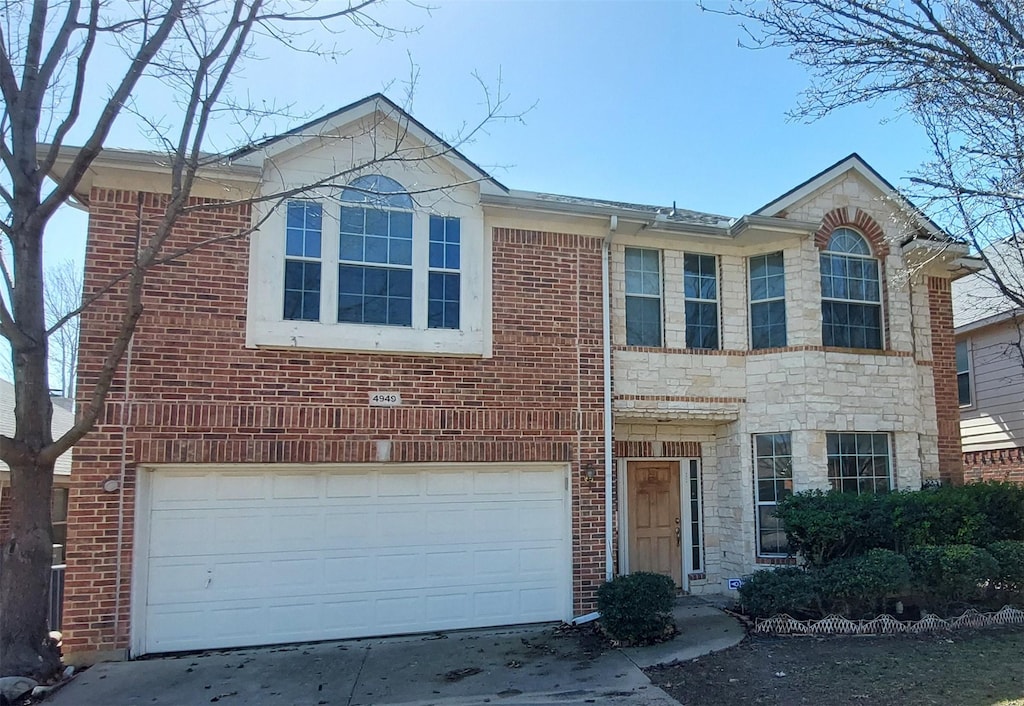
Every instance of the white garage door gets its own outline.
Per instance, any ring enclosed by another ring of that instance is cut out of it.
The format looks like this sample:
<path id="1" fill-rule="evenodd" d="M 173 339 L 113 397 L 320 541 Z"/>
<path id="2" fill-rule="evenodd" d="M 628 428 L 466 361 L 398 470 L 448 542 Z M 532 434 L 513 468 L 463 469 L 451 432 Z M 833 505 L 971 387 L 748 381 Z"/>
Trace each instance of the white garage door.
<path id="1" fill-rule="evenodd" d="M 527 464 L 522 466 L 378 467 L 253 468 L 240 471 L 205 470 L 185 467 L 156 469 L 144 474 L 138 546 L 147 553 L 137 558 L 133 619 L 133 653 L 138 654 L 501 625 L 565 619 L 571 609 L 571 549 L 565 467 Z"/>

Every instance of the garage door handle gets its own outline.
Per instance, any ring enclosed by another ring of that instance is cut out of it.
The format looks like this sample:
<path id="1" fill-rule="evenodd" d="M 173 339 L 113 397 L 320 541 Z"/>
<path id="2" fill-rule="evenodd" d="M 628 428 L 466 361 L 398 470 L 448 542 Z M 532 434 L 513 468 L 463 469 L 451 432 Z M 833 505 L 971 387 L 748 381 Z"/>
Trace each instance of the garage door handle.
<path id="1" fill-rule="evenodd" d="M 207 569 L 207 577 L 206 581 L 205 588 L 209 587 L 212 581 L 212 574 L 213 574 L 212 570 Z"/>

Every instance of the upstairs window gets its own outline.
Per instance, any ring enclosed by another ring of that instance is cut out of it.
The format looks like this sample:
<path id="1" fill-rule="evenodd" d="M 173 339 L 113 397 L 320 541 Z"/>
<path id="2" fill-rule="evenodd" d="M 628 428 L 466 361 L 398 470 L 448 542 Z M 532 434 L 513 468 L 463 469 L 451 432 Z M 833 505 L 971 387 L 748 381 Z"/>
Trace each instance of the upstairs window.
<path id="1" fill-rule="evenodd" d="M 450 218 L 431 215 L 429 224 L 428 328 L 458 329 L 460 315 L 460 219 Z"/>
<path id="2" fill-rule="evenodd" d="M 651 249 L 625 248 L 626 312 L 626 345 L 658 347 L 662 346 L 662 329 L 660 251 Z"/>
<path id="3" fill-rule="evenodd" d="M 971 379 L 970 353 L 969 343 L 966 339 L 956 343 L 956 355 L 958 398 L 960 407 L 966 407 L 972 405 Z"/>
<path id="4" fill-rule="evenodd" d="M 860 234 L 850 228 L 837 228 L 832 233 L 825 251 L 820 255 L 822 304 L 823 342 L 825 346 L 872 349 L 882 349 L 882 318 L 878 259 L 873 258 L 867 242 Z"/>
<path id="5" fill-rule="evenodd" d="M 288 203 L 286 218 L 286 251 L 284 285 L 284 309 L 283 316 L 285 320 L 316 321 L 320 320 L 321 274 L 322 207 L 318 202 L 294 201 Z"/>
<path id="6" fill-rule="evenodd" d="M 748 264 L 749 278 L 751 334 L 751 349 L 757 349 L 783 347 L 787 345 L 787 334 L 785 300 L 785 280 L 783 254 L 779 252 L 750 258 Z"/>
<path id="7" fill-rule="evenodd" d="M 338 322 L 412 326 L 413 260 L 413 202 L 401 184 L 380 174 L 355 179 L 341 194 L 338 290 Z"/>
<path id="8" fill-rule="evenodd" d="M 684 254 L 684 294 L 685 302 L 686 342 L 687 348 L 704 349 L 719 349 L 719 327 L 717 273 L 717 260 L 715 256 L 706 255 Z"/>

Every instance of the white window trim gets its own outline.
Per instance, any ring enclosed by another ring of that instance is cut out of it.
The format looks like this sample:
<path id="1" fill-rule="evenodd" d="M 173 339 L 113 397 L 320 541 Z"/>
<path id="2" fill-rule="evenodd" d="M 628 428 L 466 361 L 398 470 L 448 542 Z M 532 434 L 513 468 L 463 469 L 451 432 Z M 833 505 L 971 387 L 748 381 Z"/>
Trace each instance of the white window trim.
<path id="1" fill-rule="evenodd" d="M 337 301 L 341 202 L 336 199 L 320 199 L 323 209 L 321 252 L 321 318 L 317 322 L 285 320 L 283 314 L 286 206 L 282 205 L 269 214 L 254 210 L 254 221 L 266 216 L 259 230 L 251 236 L 246 341 L 248 347 L 488 357 L 492 351 L 491 312 L 491 239 L 484 227 L 482 209 L 453 203 L 449 212 L 415 210 L 413 216 L 413 306 L 411 327 L 337 322 Z M 429 262 L 429 218 L 432 214 L 460 218 L 460 329 L 427 328 L 427 306 Z"/>
<path id="2" fill-rule="evenodd" d="M 664 347 L 666 343 L 665 317 L 664 256 L 663 250 L 657 248 L 634 246 L 626 246 L 623 250 L 623 286 L 624 290 L 623 311 L 623 321 L 626 327 L 624 339 L 628 345 L 637 345 L 639 344 L 628 344 L 629 330 L 625 304 L 626 300 L 631 297 L 653 299 L 657 298 L 659 305 L 660 331 L 660 342 L 658 346 L 650 346 L 642 345 L 637 347 Z M 658 256 L 658 273 L 659 293 L 655 295 L 639 293 L 630 293 L 626 284 L 626 251 L 630 249 L 657 252 Z"/>
<path id="3" fill-rule="evenodd" d="M 751 446 L 753 465 L 753 473 L 755 512 L 754 522 L 755 530 L 755 549 L 757 558 L 784 558 L 791 555 L 787 553 L 769 553 L 761 551 L 761 531 L 760 508 L 764 506 L 770 506 L 777 507 L 779 500 L 769 501 L 760 500 L 758 470 L 757 465 L 759 458 L 757 451 L 757 436 L 769 436 L 785 434 L 790 436 L 790 452 L 791 466 L 793 457 L 792 450 L 792 431 L 781 431 L 777 432 L 759 432 L 751 434 Z"/>
<path id="4" fill-rule="evenodd" d="M 887 451 L 889 475 L 889 492 L 893 492 L 898 490 L 897 481 L 897 474 L 894 462 L 894 447 L 895 441 L 893 433 L 886 431 L 840 430 L 830 430 L 825 433 L 825 446 L 826 450 L 825 461 L 826 465 L 825 469 L 826 479 L 831 489 L 832 485 L 832 479 L 828 474 L 828 463 L 827 438 L 829 434 L 853 434 L 857 435 L 862 434 L 885 435 L 887 439 Z"/>
<path id="5" fill-rule="evenodd" d="M 723 329 L 722 324 L 721 287 L 722 283 L 721 272 L 721 260 L 719 255 L 709 253 L 683 252 L 682 256 L 683 270 L 682 274 L 683 323 L 683 341 L 686 342 L 689 323 L 686 319 L 685 306 L 686 302 L 707 303 L 714 303 L 716 308 L 716 322 L 717 344 L 715 348 L 686 348 L 690 350 L 698 351 L 713 350 L 723 350 Z M 687 255 L 713 258 L 715 265 L 715 283 L 716 299 L 687 298 L 685 283 L 686 278 L 685 259 Z"/>
<path id="6" fill-rule="evenodd" d="M 872 305 L 879 305 L 879 322 L 881 347 L 877 351 L 888 351 L 888 343 L 886 339 L 886 313 L 885 292 L 883 286 L 884 273 L 881 258 L 875 256 L 870 240 L 858 229 L 843 225 L 836 228 L 844 228 L 853 232 L 862 238 L 872 254 L 866 255 L 833 251 L 826 249 L 819 251 L 819 261 L 818 284 L 821 301 L 830 301 Z M 837 255 L 873 261 L 878 265 L 878 291 L 879 297 L 878 301 L 850 299 L 824 296 L 821 287 L 821 273 L 820 266 L 821 256 L 826 254 Z M 872 349 L 847 348 L 840 346 L 829 346 L 851 350 L 876 350 Z M 822 321 L 822 332 L 824 325 Z"/>
<path id="7" fill-rule="evenodd" d="M 956 342 L 956 346 L 963 344 L 966 350 L 967 370 L 961 371 L 958 364 L 955 364 L 956 369 L 958 402 L 959 408 L 963 410 L 969 410 L 975 407 L 977 398 L 975 387 L 975 379 L 973 359 L 973 346 L 971 339 L 962 339 Z M 970 397 L 970 401 L 965 404 L 959 403 L 959 379 L 960 375 L 966 373 L 968 377 L 968 385 Z"/>
<path id="8" fill-rule="evenodd" d="M 782 301 L 785 309 L 786 297 L 786 261 L 785 252 L 780 250 L 748 256 L 746 260 L 747 269 L 748 329 L 748 346 L 751 351 L 758 351 L 769 350 L 769 348 L 753 348 L 753 317 L 752 312 L 754 304 Z M 777 254 L 783 257 L 783 296 L 755 300 L 753 299 L 751 279 L 752 271 L 750 263 L 753 258 L 765 257 Z M 788 346 L 789 342 L 789 325 L 788 312 L 786 312 L 786 328 L 785 332 Z"/>

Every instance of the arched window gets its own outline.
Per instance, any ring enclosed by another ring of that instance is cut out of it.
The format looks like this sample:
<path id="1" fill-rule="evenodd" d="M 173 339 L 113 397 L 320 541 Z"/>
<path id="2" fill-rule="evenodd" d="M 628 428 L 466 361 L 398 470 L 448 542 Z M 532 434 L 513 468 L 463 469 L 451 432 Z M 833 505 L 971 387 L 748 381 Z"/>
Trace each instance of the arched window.
<path id="1" fill-rule="evenodd" d="M 412 326 L 413 260 L 413 201 L 404 187 L 393 179 L 380 175 L 369 175 L 356 178 L 341 193 L 339 256 L 338 322 Z"/>
<path id="2" fill-rule="evenodd" d="M 861 234 L 851 228 L 841 227 L 833 231 L 821 256 L 822 333 L 824 346 L 875 349 L 882 349 L 882 335 L 881 294 L 878 260 L 873 257 L 869 244 Z"/>

